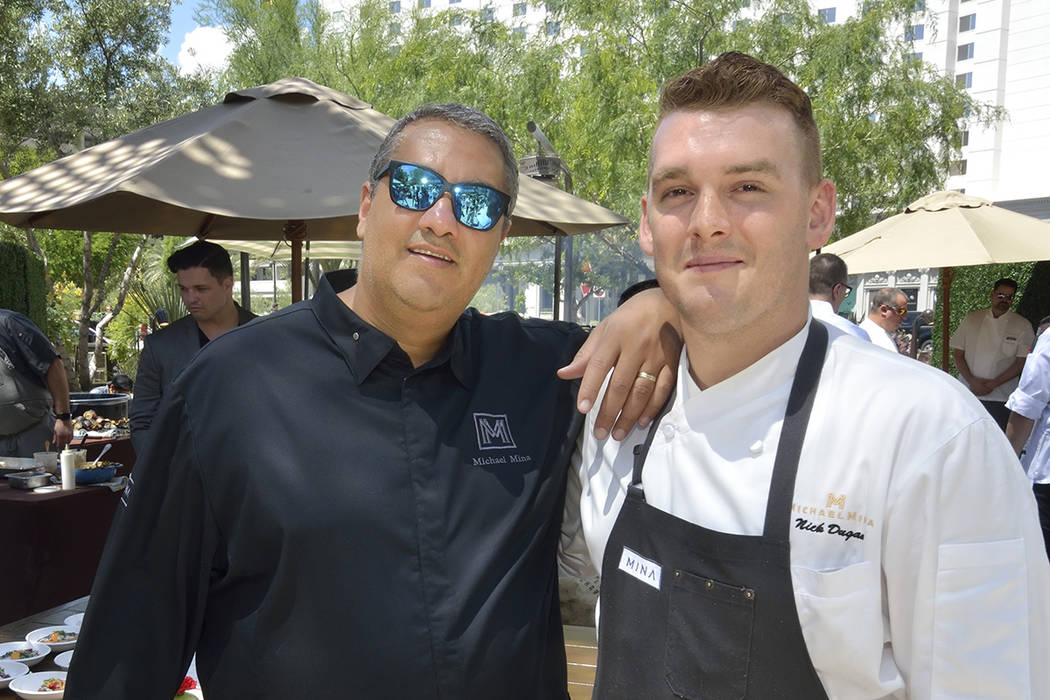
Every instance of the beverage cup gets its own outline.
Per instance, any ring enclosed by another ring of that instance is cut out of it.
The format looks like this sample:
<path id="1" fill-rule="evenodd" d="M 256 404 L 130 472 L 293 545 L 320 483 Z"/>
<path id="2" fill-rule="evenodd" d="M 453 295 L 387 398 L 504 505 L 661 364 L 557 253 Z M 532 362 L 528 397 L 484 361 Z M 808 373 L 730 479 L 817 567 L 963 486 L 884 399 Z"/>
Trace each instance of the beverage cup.
<path id="1" fill-rule="evenodd" d="M 78 449 L 72 451 L 75 455 L 76 461 L 76 465 L 79 467 L 87 462 L 87 449 Z"/>

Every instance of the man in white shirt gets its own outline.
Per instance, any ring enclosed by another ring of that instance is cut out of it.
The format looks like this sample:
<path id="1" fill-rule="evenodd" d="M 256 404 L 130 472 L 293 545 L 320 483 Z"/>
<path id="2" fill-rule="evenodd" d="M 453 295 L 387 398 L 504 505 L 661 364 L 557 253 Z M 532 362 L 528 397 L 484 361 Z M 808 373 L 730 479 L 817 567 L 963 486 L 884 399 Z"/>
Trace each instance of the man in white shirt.
<path id="1" fill-rule="evenodd" d="M 1016 387 L 1028 353 L 1032 346 L 1034 335 L 1031 323 L 1020 315 L 1009 310 L 1018 289 L 1016 281 L 1008 278 L 996 280 L 990 295 L 992 303 L 990 308 L 972 312 L 965 317 L 951 337 L 952 356 L 962 381 L 968 386 L 1004 430 L 1009 414 L 1005 402 Z"/>
<path id="2" fill-rule="evenodd" d="M 1027 474 L 1032 482 L 1047 551 L 1050 557 L 1050 334 L 1041 333 L 1034 349 L 1026 361 L 1017 387 L 1011 394 L 1006 403 L 1006 407 L 1010 412 L 1005 434 L 1019 456 Z"/>
<path id="3" fill-rule="evenodd" d="M 895 334 L 907 312 L 907 298 L 900 290 L 893 288 L 883 288 L 873 295 L 869 312 L 866 318 L 861 322 L 860 327 L 868 333 L 872 342 L 877 346 L 898 354 L 900 352 L 895 340 Z"/>
<path id="4" fill-rule="evenodd" d="M 1050 571 L 1028 482 L 1003 434 L 971 395 L 945 374 L 810 320 L 807 308 L 808 251 L 823 244 L 832 231 L 837 190 L 821 175 L 819 138 L 808 97 L 776 69 L 739 53 L 729 53 L 666 84 L 652 144 L 640 226 L 640 245 L 654 260 L 660 287 L 679 311 L 684 344 L 675 397 L 649 429 L 635 429 L 622 441 L 583 439 L 569 493 L 578 493 L 585 548 L 602 572 L 596 698 L 657 700 L 683 697 L 790 698 L 1050 698 Z M 580 543 L 570 518 L 564 525 L 568 551 Z"/>
<path id="5" fill-rule="evenodd" d="M 845 261 L 833 254 L 822 253 L 814 256 L 810 261 L 809 291 L 810 307 L 812 316 L 830 326 L 835 327 L 865 340 L 870 340 L 869 334 L 854 323 L 838 314 L 839 307 L 852 291 L 852 287 L 847 284 L 847 267 Z"/>

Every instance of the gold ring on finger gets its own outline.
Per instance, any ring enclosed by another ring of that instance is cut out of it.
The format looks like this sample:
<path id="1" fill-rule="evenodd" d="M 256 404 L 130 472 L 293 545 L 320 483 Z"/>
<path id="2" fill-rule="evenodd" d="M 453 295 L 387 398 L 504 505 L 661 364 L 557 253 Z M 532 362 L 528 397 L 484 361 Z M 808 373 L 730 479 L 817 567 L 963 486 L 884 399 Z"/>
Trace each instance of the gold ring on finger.
<path id="1" fill-rule="evenodd" d="M 637 378 L 647 380 L 656 383 L 657 381 L 657 377 L 649 372 L 641 371 L 637 374 Z"/>

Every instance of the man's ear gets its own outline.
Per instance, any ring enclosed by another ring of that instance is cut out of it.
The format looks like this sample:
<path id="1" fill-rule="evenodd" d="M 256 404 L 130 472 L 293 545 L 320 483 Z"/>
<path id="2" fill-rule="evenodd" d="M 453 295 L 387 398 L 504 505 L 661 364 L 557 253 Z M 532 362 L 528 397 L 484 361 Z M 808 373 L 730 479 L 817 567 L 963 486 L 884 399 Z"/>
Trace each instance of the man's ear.
<path id="1" fill-rule="evenodd" d="M 364 240 L 365 222 L 369 213 L 372 201 L 371 188 L 371 183 L 366 181 L 362 186 L 357 228 L 357 235 L 359 240 Z"/>
<path id="2" fill-rule="evenodd" d="M 810 249 L 820 248 L 827 242 L 834 228 L 837 194 L 835 185 L 829 179 L 823 179 L 816 186 L 811 196 L 807 237 L 807 244 Z"/>
<path id="3" fill-rule="evenodd" d="M 639 225 L 639 244 L 643 252 L 650 257 L 653 256 L 653 241 L 651 229 L 648 224 L 647 209 L 647 196 L 641 197 L 641 215 Z"/>

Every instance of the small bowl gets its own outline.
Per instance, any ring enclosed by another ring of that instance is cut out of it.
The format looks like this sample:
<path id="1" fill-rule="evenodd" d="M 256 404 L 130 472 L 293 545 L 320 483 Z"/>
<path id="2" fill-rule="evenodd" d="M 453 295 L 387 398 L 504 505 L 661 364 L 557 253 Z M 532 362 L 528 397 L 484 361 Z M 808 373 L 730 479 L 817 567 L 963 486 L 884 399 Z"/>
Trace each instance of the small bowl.
<path id="1" fill-rule="evenodd" d="M 111 480 L 115 474 L 117 469 L 121 465 L 113 462 L 101 462 L 95 467 L 81 467 L 76 469 L 75 479 L 77 484 L 83 485 L 101 483 Z"/>
<path id="2" fill-rule="evenodd" d="M 64 623 L 66 626 L 80 628 L 84 619 L 85 613 L 77 613 L 64 618 Z"/>
<path id="3" fill-rule="evenodd" d="M 61 669 L 67 671 L 70 665 L 75 650 L 69 650 L 56 655 L 53 660 L 53 663 Z"/>
<path id="4" fill-rule="evenodd" d="M 4 657 L 7 654 L 17 651 L 32 650 L 37 655 L 27 658 L 0 658 L 0 662 L 6 662 L 13 661 L 24 665 L 30 667 L 34 666 L 47 657 L 51 650 L 47 645 L 24 642 L 5 642 L 0 644 L 0 657 Z"/>
<path id="5" fill-rule="evenodd" d="M 64 696 L 64 690 L 40 691 L 41 684 L 50 679 L 66 680 L 67 673 L 63 671 L 43 671 L 30 673 L 22 676 L 11 681 L 8 688 L 24 700 L 56 699 Z"/>
<path id="6" fill-rule="evenodd" d="M 27 490 L 31 490 L 46 485 L 51 484 L 51 475 L 44 471 L 39 471 L 35 470 L 30 472 L 9 474 L 6 477 L 11 487 L 16 489 Z"/>
<path id="7" fill-rule="evenodd" d="M 26 640 L 30 642 L 45 645 L 55 652 L 65 651 L 74 647 L 80 632 L 79 628 L 63 625 L 51 626 L 37 629 L 30 632 L 26 635 Z M 47 638 L 53 634 L 62 635 L 72 635 L 72 638 L 61 640 L 63 641 L 46 641 Z"/>
<path id="8" fill-rule="evenodd" d="M 29 674 L 29 669 L 25 664 L 14 661 L 0 661 L 0 670 L 4 671 L 0 675 L 0 689 L 6 688 L 11 681 L 17 678 Z"/>

